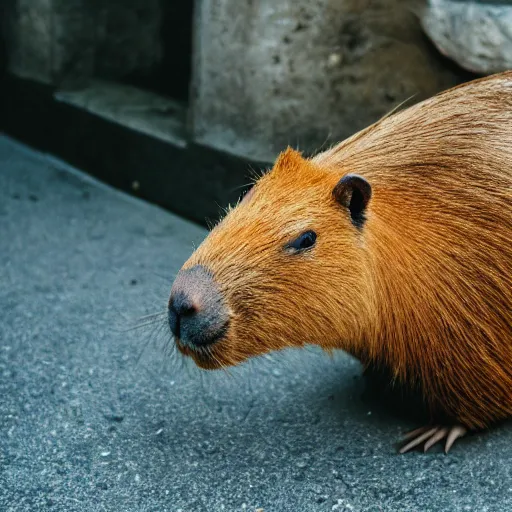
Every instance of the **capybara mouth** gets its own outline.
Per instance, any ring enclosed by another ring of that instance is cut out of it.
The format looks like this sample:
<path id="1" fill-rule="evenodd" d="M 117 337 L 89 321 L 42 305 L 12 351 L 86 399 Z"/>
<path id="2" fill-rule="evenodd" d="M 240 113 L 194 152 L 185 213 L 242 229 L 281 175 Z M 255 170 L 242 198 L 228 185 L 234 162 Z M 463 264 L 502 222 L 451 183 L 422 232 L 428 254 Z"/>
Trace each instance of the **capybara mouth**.
<path id="1" fill-rule="evenodd" d="M 224 366 L 216 354 L 216 349 L 212 345 L 200 346 L 188 345 L 178 338 L 174 340 L 180 353 L 184 356 L 192 358 L 198 367 L 208 370 L 213 370 L 225 367 Z M 216 344 L 220 342 L 221 341 L 217 341 Z"/>

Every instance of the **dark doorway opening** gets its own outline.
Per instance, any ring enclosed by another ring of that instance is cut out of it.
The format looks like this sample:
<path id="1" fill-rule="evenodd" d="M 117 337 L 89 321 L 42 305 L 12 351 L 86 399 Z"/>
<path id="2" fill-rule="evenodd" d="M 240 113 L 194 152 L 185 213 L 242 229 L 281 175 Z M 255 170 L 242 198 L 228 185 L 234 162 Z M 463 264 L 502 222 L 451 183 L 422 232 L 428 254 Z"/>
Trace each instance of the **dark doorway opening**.
<path id="1" fill-rule="evenodd" d="M 163 52 L 159 63 L 146 72 L 139 71 L 125 77 L 122 82 L 166 96 L 182 102 L 188 102 L 192 65 L 193 8 L 194 10 L 193 0 L 183 0 L 175 1 L 161 0 L 162 22 L 160 29 L 160 34 Z"/>

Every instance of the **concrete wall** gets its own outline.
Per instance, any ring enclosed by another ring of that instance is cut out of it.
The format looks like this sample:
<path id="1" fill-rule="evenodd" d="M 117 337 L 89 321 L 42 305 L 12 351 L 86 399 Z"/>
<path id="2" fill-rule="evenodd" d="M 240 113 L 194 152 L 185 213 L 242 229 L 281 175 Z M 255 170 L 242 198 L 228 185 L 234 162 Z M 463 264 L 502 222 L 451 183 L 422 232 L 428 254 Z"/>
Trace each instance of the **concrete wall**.
<path id="1" fill-rule="evenodd" d="M 49 83 L 53 74 L 52 57 L 52 34 L 51 23 L 52 1 L 48 0 L 8 0 L 8 4 L 5 8 L 3 24 L 7 54 L 8 67 L 9 71 L 18 76 L 30 78 Z"/>
<path id="2" fill-rule="evenodd" d="M 110 0 L 103 2 L 99 0 L 6 0 L 4 27 L 7 50 L 8 69 L 17 76 L 60 87 L 82 87 L 93 77 L 118 78 L 133 72 L 151 67 L 161 58 L 160 23 L 160 0 Z"/>
<path id="3" fill-rule="evenodd" d="M 346 137 L 376 120 L 411 95 L 416 101 L 461 82 L 461 77 L 446 64 L 424 35 L 408 0 L 198 0 L 196 7 L 196 20 L 192 117 L 194 135 L 199 142 L 258 159 L 270 159 L 288 144 L 311 150 Z"/>

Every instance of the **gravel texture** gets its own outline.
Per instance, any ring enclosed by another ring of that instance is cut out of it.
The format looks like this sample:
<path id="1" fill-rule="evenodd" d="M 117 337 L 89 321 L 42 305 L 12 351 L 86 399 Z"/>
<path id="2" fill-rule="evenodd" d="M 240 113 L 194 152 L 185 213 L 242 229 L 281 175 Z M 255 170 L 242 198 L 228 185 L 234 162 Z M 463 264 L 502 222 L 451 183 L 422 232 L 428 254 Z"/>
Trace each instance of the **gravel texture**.
<path id="1" fill-rule="evenodd" d="M 503 511 L 512 509 L 512 431 L 510 423 L 458 442 L 447 457 L 439 450 L 397 456 L 395 443 L 403 431 L 418 425 L 415 419 L 388 404 L 362 376 L 359 364 L 341 352 L 330 358 L 316 350 L 293 351 L 256 360 L 227 374 L 203 372 L 167 353 L 168 332 L 164 323 L 122 333 L 143 315 L 164 310 L 173 276 L 205 231 L 166 212 L 103 186 L 56 160 L 0 136 L 0 511 L 265 511 Z"/>

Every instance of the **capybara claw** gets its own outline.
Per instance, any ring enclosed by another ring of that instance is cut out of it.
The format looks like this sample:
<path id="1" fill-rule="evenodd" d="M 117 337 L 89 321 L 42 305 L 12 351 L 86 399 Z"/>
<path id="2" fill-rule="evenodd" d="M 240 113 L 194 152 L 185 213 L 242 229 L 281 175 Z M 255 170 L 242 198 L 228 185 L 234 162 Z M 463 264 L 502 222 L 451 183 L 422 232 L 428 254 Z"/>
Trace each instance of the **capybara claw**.
<path id="1" fill-rule="evenodd" d="M 401 454 L 405 453 L 422 444 L 423 443 L 423 449 L 425 453 L 434 445 L 446 438 L 445 447 L 445 453 L 448 453 L 455 441 L 459 438 L 464 436 L 467 432 L 467 428 L 461 425 L 446 426 L 440 425 L 430 425 L 411 431 L 404 436 L 403 441 L 410 441 L 399 450 L 400 455 Z"/>

